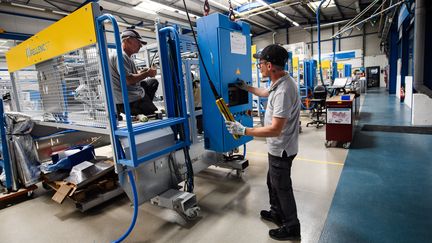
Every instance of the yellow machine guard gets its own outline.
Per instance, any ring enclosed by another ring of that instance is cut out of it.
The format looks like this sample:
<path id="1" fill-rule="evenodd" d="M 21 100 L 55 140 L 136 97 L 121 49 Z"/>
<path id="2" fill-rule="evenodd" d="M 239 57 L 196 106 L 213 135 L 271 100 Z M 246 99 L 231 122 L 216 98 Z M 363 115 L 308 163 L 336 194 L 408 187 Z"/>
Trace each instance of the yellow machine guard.
<path id="1" fill-rule="evenodd" d="M 92 2 L 81 8 L 41 31 L 6 53 L 6 58 L 9 72 L 14 72 L 21 69 L 52 58 L 95 43 L 97 42 Z"/>

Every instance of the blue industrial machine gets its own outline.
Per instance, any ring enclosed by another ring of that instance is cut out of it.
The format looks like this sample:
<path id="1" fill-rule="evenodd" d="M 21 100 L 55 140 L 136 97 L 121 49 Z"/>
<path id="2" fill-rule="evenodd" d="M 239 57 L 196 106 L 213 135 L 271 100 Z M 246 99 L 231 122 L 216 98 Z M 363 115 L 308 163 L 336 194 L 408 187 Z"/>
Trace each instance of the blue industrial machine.
<path id="1" fill-rule="evenodd" d="M 304 85 L 307 87 L 314 87 L 317 83 L 317 79 L 316 75 L 317 71 L 317 61 L 313 59 L 309 60 L 305 60 L 304 63 Z"/>
<path id="2" fill-rule="evenodd" d="M 236 120 L 246 126 L 252 126 L 253 122 L 251 114 L 252 108 L 252 95 L 249 93 L 238 88 L 235 84 L 240 80 L 244 80 L 250 84 L 252 79 L 252 72 L 250 63 L 251 55 L 251 49 L 250 28 L 248 24 L 243 22 L 231 22 L 227 16 L 219 14 L 213 14 L 197 20 L 198 34 L 198 44 L 200 48 L 202 57 L 201 64 L 206 65 L 210 78 L 213 82 L 218 93 L 227 103 L 231 112 Z M 246 143 L 252 140 L 252 137 L 244 136 L 236 139 L 227 131 L 224 119 L 215 103 L 215 98 L 212 93 L 208 78 L 205 73 L 202 65 L 200 65 L 202 96 L 203 124 L 205 139 L 205 148 L 211 150 L 218 152 L 229 152 Z"/>
<path id="3" fill-rule="evenodd" d="M 316 74 L 317 70 L 317 61 L 313 59 L 309 59 L 311 60 L 304 60 L 303 69 L 303 84 L 302 82 L 298 82 L 299 87 L 298 88 L 300 96 L 300 97 L 304 98 L 308 96 L 308 90 L 312 90 L 315 85 L 316 85 L 317 81 Z M 298 77 L 300 77 L 302 73 L 299 73 Z"/>
<path id="4" fill-rule="evenodd" d="M 250 48 L 250 30 L 248 24 L 230 22 L 226 16 L 212 15 L 199 19 L 200 44 L 204 57 L 199 64 L 194 54 L 191 60 L 190 53 L 195 52 L 193 40 L 189 37 L 180 35 L 176 27 L 166 27 L 157 21 L 156 26 L 157 47 L 164 95 L 164 109 L 166 113 L 163 117 L 142 123 L 135 120 L 128 105 L 124 106 L 124 120 L 118 121 L 111 79 L 105 24 L 110 21 L 114 32 L 116 56 L 122 55 L 119 27 L 114 17 L 108 14 L 102 14 L 97 3 L 91 2 L 11 50 L 7 54 L 8 67 L 11 75 L 13 90 L 12 95 L 16 104 L 16 111 L 27 111 L 43 131 L 42 136 L 56 136 L 51 130 L 62 129 L 95 133 L 111 142 L 115 170 L 118 175 L 120 188 L 104 193 L 101 200 L 106 200 L 124 192 L 128 195 L 134 205 L 134 215 L 128 229 L 116 242 L 124 240 L 131 232 L 136 222 L 139 204 L 149 201 L 155 205 L 172 209 L 186 219 L 193 219 L 198 215 L 199 209 L 193 189 L 194 185 L 194 174 L 213 165 L 237 170 L 238 176 L 248 165 L 248 161 L 237 155 L 233 155 L 233 151 L 253 138 L 245 136 L 235 137 L 228 133 L 223 117 L 234 118 L 247 126 L 252 126 L 252 95 L 236 87 L 237 79 L 251 81 Z M 46 94 L 45 98 L 61 93 L 65 97 L 68 92 L 60 85 L 63 80 L 79 80 L 83 82 L 75 90 L 82 91 L 81 95 L 68 98 L 68 106 L 55 107 L 51 103 L 42 105 L 40 110 L 33 111 L 23 105 L 25 100 L 19 95 L 27 82 L 19 73 L 34 65 L 42 75 L 38 75 L 36 87 Z M 204 115 L 204 137 L 197 133 L 197 127 L 192 80 L 190 79 L 191 65 L 201 65 L 206 64 L 210 72 L 210 76 L 216 87 L 216 92 L 211 91 L 206 75 L 201 75 L 203 109 Z M 36 53 L 34 59 L 24 58 L 26 48 L 36 49 L 54 34 L 64 38 L 50 41 L 49 50 L 45 53 Z M 74 58 L 79 61 L 78 71 L 66 75 L 63 68 L 51 68 L 54 61 L 61 67 L 67 65 L 65 56 Z M 123 104 L 129 104 L 125 74 L 123 69 L 119 68 Z M 215 98 L 220 102 L 223 98 L 229 105 L 229 109 L 225 108 L 223 115 L 219 111 Z M 67 111 L 67 123 L 62 119 L 52 118 L 51 114 L 63 114 Z M 3 153 L 4 162 L 0 166 L 8 171 L 7 154 Z M 4 150 L 6 137 L 4 131 L 0 131 Z M 66 37 L 60 34 L 65 29 L 74 34 Z M 80 205 L 87 209 L 95 205 L 100 202 Z M 78 19 L 87 25 L 79 26 L 74 24 Z M 118 66 L 123 67 L 123 59 L 118 57 Z M 183 191 L 177 190 L 183 182 Z M 183 69 L 188 73 L 185 80 Z"/>
<path id="5" fill-rule="evenodd" d="M 307 60 L 306 58 L 303 63 L 303 70 L 301 70 L 301 68 L 298 68 L 297 82 L 299 95 L 302 101 L 302 108 L 305 109 L 310 109 L 307 100 L 311 98 L 314 86 L 317 84 L 317 79 L 316 75 L 317 71 L 317 61 L 313 59 Z M 301 79 L 302 74 L 301 72 L 303 71 L 303 79 Z"/>
<path id="6" fill-rule="evenodd" d="M 351 77 L 352 71 L 352 65 L 350 64 L 344 64 L 344 77 Z"/>
<path id="7" fill-rule="evenodd" d="M 332 81 L 333 81 L 337 78 L 339 77 L 338 74 L 337 62 L 333 61 L 332 64 Z"/>

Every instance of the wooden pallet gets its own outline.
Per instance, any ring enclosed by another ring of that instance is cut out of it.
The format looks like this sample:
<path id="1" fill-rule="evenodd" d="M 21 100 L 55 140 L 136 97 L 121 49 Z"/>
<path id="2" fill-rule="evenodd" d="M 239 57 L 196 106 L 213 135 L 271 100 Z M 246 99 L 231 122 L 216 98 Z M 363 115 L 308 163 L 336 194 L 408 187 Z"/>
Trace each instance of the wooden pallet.
<path id="1" fill-rule="evenodd" d="M 0 208 L 6 207 L 8 204 L 16 202 L 19 202 L 23 200 L 31 197 L 33 193 L 33 191 L 37 189 L 37 186 L 35 185 L 31 185 L 31 186 L 26 188 L 22 188 L 15 192 L 4 193 L 0 193 Z"/>

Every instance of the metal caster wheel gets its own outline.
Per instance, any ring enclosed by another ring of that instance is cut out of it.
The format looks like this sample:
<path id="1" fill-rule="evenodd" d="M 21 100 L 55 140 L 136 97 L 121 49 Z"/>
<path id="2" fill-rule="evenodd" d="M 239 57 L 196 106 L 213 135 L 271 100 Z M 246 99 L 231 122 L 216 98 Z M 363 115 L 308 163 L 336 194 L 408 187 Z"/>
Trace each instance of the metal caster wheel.
<path id="1" fill-rule="evenodd" d="M 326 149 L 327 148 L 331 146 L 331 141 L 326 141 L 325 144 Z"/>
<path id="2" fill-rule="evenodd" d="M 349 149 L 350 145 L 350 142 L 346 142 L 348 143 L 343 143 L 342 147 L 343 145 L 343 148 L 348 149 Z"/>

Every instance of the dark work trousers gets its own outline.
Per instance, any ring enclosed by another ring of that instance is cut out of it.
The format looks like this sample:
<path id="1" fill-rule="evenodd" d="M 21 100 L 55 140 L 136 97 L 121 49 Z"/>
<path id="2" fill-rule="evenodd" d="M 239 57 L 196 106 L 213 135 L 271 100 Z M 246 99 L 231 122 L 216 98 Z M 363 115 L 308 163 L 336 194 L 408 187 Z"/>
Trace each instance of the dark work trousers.
<path id="1" fill-rule="evenodd" d="M 135 116 L 139 114 L 149 115 L 154 114 L 155 111 L 157 111 L 157 107 L 153 104 L 153 100 L 159 84 L 157 79 L 147 79 L 141 82 L 140 85 L 144 90 L 145 91 L 145 95 L 143 98 L 136 101 L 130 103 L 131 115 Z M 124 113 L 124 108 L 123 104 L 117 104 L 116 106 L 117 108 L 117 112 L 120 113 Z"/>
<path id="2" fill-rule="evenodd" d="M 197 115 L 196 118 L 196 122 L 197 130 L 198 134 L 202 134 L 203 132 L 203 122 L 202 115 Z M 195 111 L 198 111 L 203 109 L 200 107 L 195 107 Z"/>
<path id="3" fill-rule="evenodd" d="M 267 176 L 267 182 L 269 193 L 271 209 L 272 214 L 279 216 L 283 223 L 285 227 L 289 228 L 296 225 L 299 225 L 299 221 L 297 215 L 296 203 L 293 192 L 291 177 L 291 170 L 292 162 L 296 155 L 288 156 L 284 150 L 282 157 L 274 156 L 269 153 L 268 155 L 269 163 L 269 170 Z"/>

